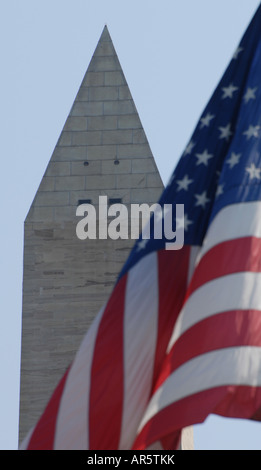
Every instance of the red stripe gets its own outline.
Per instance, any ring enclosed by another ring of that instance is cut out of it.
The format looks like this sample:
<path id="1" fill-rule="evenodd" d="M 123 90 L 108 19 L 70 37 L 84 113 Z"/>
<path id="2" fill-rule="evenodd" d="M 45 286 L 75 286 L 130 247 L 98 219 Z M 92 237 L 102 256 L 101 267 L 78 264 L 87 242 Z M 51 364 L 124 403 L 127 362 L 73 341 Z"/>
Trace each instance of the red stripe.
<path id="1" fill-rule="evenodd" d="M 133 446 L 133 450 L 143 450 L 163 437 L 170 439 L 174 442 L 178 443 L 181 429 L 192 424 L 203 422 L 211 411 L 211 413 L 232 418 L 251 419 L 255 412 L 261 405 L 261 387 L 235 386 L 226 386 L 218 387 L 203 391 L 185 398 L 168 406 L 155 415 L 144 427 L 138 436 Z"/>
<path id="2" fill-rule="evenodd" d="M 169 354 L 161 371 L 161 374 L 156 386 L 158 388 L 168 376 L 172 372 L 187 360 L 191 359 L 199 354 L 224 347 L 240 345 L 260 345 L 259 325 L 261 329 L 260 311 L 239 311 L 225 312 L 205 319 L 193 326 L 180 337 L 173 346 Z M 249 237 L 221 243 L 209 251 L 202 259 L 197 267 L 188 290 L 187 297 L 203 284 L 219 277 L 242 271 L 257 272 L 261 271 L 261 240 L 254 237 Z"/>
<path id="3" fill-rule="evenodd" d="M 248 271 L 253 272 L 261 272 L 261 238 L 247 237 L 224 242 L 214 247 L 205 254 L 199 263 L 192 278 L 186 297 L 188 298 L 191 294 L 195 290 L 205 283 L 222 276 L 238 272 Z"/>
<path id="4" fill-rule="evenodd" d="M 45 410 L 37 424 L 30 439 L 27 450 L 53 450 L 54 448 L 55 433 L 57 416 L 59 411 L 60 402 L 66 382 L 69 370 L 69 368 L 59 383 L 52 396 Z"/>
<path id="5" fill-rule="evenodd" d="M 176 449 L 180 449 L 181 439 L 181 431 L 178 433 L 171 433 L 173 434 L 163 436 L 163 437 L 160 442 L 161 442 L 162 448 L 165 450 Z"/>
<path id="6" fill-rule="evenodd" d="M 91 376 L 91 381 L 89 413 L 89 427 L 90 431 L 89 442 L 89 450 L 114 450 L 118 448 L 121 426 L 124 388 L 123 326 L 125 293 L 127 276 L 124 276 L 115 287 L 106 307 L 98 330 L 94 352 Z"/>
<path id="7" fill-rule="evenodd" d="M 249 345 L 254 346 L 261 346 L 261 312 L 258 310 L 237 310 L 222 313 L 209 317 L 194 325 L 189 329 L 177 340 L 165 361 L 158 381 L 154 391 L 161 386 L 164 381 L 180 366 L 191 359 L 199 355 L 215 350 L 230 347 Z"/>
<path id="8" fill-rule="evenodd" d="M 162 365 L 162 362 L 165 356 L 167 347 L 178 315 L 182 306 L 186 293 L 190 251 L 190 246 L 184 246 L 181 250 L 175 251 L 166 250 L 158 252 L 158 274 L 159 296 L 158 330 L 154 366 L 153 384 L 155 384 Z"/>

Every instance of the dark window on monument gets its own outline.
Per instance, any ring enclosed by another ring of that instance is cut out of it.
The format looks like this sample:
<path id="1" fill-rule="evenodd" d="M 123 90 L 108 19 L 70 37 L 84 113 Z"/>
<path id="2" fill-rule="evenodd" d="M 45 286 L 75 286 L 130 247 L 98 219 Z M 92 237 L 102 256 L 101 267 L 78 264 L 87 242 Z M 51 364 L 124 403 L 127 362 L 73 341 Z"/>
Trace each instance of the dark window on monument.
<path id="1" fill-rule="evenodd" d="M 90 199 L 81 199 L 79 200 L 78 201 L 78 206 L 82 204 L 91 204 L 92 200 Z"/>
<path id="2" fill-rule="evenodd" d="M 122 203 L 122 199 L 120 198 L 109 198 L 109 205 L 117 204 L 121 204 Z"/>

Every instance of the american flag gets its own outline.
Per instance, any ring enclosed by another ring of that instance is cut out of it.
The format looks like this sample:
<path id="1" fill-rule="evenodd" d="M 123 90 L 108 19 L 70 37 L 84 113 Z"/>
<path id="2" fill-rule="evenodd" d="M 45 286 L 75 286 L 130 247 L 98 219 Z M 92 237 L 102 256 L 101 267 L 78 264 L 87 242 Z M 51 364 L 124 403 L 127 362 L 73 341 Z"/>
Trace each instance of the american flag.
<path id="1" fill-rule="evenodd" d="M 39 421 L 23 442 L 21 449 L 88 449 L 101 450 L 134 449 L 175 449 L 179 447 L 182 428 L 204 421 L 209 414 L 260 420 L 261 414 L 261 147 L 261 7 L 259 7 L 219 84 L 201 116 L 197 126 L 159 202 L 162 206 L 166 204 L 184 204 L 185 212 L 184 220 L 185 244 L 181 250 L 165 250 L 166 239 L 138 240 L 120 274 L 112 294 L 87 333 L 73 362 L 59 384 Z"/>

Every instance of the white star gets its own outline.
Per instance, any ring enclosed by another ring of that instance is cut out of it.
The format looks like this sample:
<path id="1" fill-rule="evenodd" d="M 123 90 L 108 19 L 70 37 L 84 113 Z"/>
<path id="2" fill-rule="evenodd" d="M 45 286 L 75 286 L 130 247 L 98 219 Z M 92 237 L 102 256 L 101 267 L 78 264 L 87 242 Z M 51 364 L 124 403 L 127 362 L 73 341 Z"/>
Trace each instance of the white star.
<path id="1" fill-rule="evenodd" d="M 235 59 L 239 58 L 238 57 L 238 55 L 242 50 L 243 52 L 243 48 L 239 46 L 234 53 L 232 58 Z"/>
<path id="2" fill-rule="evenodd" d="M 261 170 L 261 168 L 257 168 L 255 165 L 255 164 L 252 163 L 250 167 L 246 168 L 246 171 L 249 173 L 250 179 L 256 178 L 260 180 L 261 178 L 260 174 Z"/>
<path id="3" fill-rule="evenodd" d="M 223 194 L 223 189 L 224 185 L 220 185 L 222 184 L 218 185 L 216 192 L 216 199 L 219 195 Z"/>
<path id="4" fill-rule="evenodd" d="M 244 98 L 246 104 L 251 99 L 256 99 L 256 98 L 255 94 L 257 90 L 257 87 L 253 88 L 248 88 L 243 98 Z"/>
<path id="5" fill-rule="evenodd" d="M 154 215 L 155 220 L 158 222 L 162 221 L 163 217 L 163 211 L 159 209 L 159 210 L 156 211 Z"/>
<path id="6" fill-rule="evenodd" d="M 156 222 L 161 222 L 165 216 L 169 213 L 171 209 L 170 207 L 166 207 L 166 205 L 164 205 L 164 208 L 159 208 L 161 209 L 156 210 L 154 215 Z"/>
<path id="7" fill-rule="evenodd" d="M 176 230 L 183 229 L 186 231 L 188 230 L 189 225 L 193 223 L 190 219 L 189 221 L 187 214 L 185 214 L 184 217 L 178 218 L 176 218 Z"/>
<path id="8" fill-rule="evenodd" d="M 221 133 L 219 138 L 221 139 L 226 138 L 224 139 L 229 140 L 232 134 L 232 132 L 230 128 L 231 126 L 230 122 L 226 127 L 219 127 L 219 129 Z"/>
<path id="9" fill-rule="evenodd" d="M 201 128 L 206 127 L 204 126 L 208 127 L 210 125 L 210 121 L 216 116 L 210 114 L 209 112 L 205 117 L 202 117 L 200 121 L 201 123 Z"/>
<path id="10" fill-rule="evenodd" d="M 182 180 L 178 180 L 177 182 L 178 186 L 177 191 L 179 191 L 183 189 L 186 191 L 188 190 L 188 186 L 194 181 L 190 179 L 189 180 L 188 175 L 185 175 L 183 179 Z"/>
<path id="11" fill-rule="evenodd" d="M 223 89 L 222 87 L 223 93 L 222 99 L 224 99 L 228 97 L 229 98 L 233 98 L 233 94 L 238 88 L 239 87 L 235 87 L 232 83 L 227 87 L 223 87 Z"/>
<path id="12" fill-rule="evenodd" d="M 258 135 L 259 137 L 258 132 L 260 128 L 260 126 L 254 126 L 250 125 L 247 131 L 246 131 L 242 134 L 246 135 L 248 140 L 252 137 L 256 137 L 257 139 Z"/>
<path id="13" fill-rule="evenodd" d="M 237 163 L 238 165 L 239 161 L 239 160 L 241 156 L 241 154 L 235 154 L 233 151 L 230 157 L 231 158 L 227 160 L 226 163 L 229 164 L 231 170 Z"/>
<path id="14" fill-rule="evenodd" d="M 186 147 L 184 152 L 184 156 L 191 153 L 191 152 L 193 148 L 196 144 L 192 141 L 190 141 Z"/>
<path id="15" fill-rule="evenodd" d="M 197 200 L 195 204 L 197 206 L 202 206 L 204 209 L 206 205 L 206 203 L 210 201 L 210 199 L 208 199 L 206 195 L 206 191 L 204 191 L 201 195 L 199 194 L 195 194 L 195 196 Z"/>
<path id="16" fill-rule="evenodd" d="M 172 209 L 169 205 L 168 208 L 165 204 L 164 207 L 163 211 L 160 212 L 163 212 L 162 217 L 165 217 L 168 213 L 172 211 Z"/>
<path id="17" fill-rule="evenodd" d="M 137 244 L 137 251 L 140 251 L 146 248 L 147 242 L 148 244 L 149 239 L 141 239 Z"/>
<path id="18" fill-rule="evenodd" d="M 202 162 L 206 167 L 208 164 L 208 160 L 211 158 L 213 158 L 213 155 L 208 153 L 207 149 L 205 149 L 203 153 L 200 154 L 196 154 L 196 156 L 198 159 L 197 163 L 195 164 L 200 165 Z"/>

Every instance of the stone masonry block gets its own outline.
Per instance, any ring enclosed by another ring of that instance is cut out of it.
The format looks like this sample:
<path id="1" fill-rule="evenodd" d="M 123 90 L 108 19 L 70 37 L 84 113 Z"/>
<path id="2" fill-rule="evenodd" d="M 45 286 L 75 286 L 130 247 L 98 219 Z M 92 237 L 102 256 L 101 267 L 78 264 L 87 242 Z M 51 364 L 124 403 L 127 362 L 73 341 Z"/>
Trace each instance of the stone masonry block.
<path id="1" fill-rule="evenodd" d="M 30 222 L 35 220 L 44 222 L 48 221 L 52 221 L 54 217 L 54 208 L 52 207 L 36 207 L 34 204 L 29 211 L 28 214 L 26 218 L 26 222 Z"/>
<path id="2" fill-rule="evenodd" d="M 162 188 L 163 190 L 163 184 L 161 179 L 158 173 L 153 173 L 151 174 L 147 174 L 147 186 L 149 187 Z"/>
<path id="3" fill-rule="evenodd" d="M 95 116 L 91 117 L 88 117 L 87 120 L 88 130 L 116 130 L 118 125 L 117 120 L 117 116 Z"/>
<path id="4" fill-rule="evenodd" d="M 118 91 L 118 87 L 114 86 L 107 87 L 105 86 L 103 87 L 93 87 L 89 89 L 89 100 L 92 101 L 101 101 L 114 100 L 118 100 L 119 93 Z"/>
<path id="5" fill-rule="evenodd" d="M 106 56 L 108 57 L 100 56 L 96 56 L 94 57 L 93 57 L 91 62 L 89 66 L 89 70 L 94 72 L 105 71 L 111 71 L 120 70 L 120 65 L 118 60 L 116 56 Z"/>
<path id="6" fill-rule="evenodd" d="M 70 191 L 70 205 L 76 208 L 79 200 L 90 199 L 92 205 L 98 206 L 99 202 L 99 196 L 107 196 L 109 203 L 109 198 L 122 198 L 122 203 L 127 204 L 130 202 L 130 192 L 125 189 L 92 189 L 88 188 L 88 190 L 82 191 Z"/>
<path id="7" fill-rule="evenodd" d="M 50 162 L 48 166 L 46 171 L 45 176 L 63 176 L 70 175 L 70 162 Z"/>
<path id="8" fill-rule="evenodd" d="M 98 197 L 99 195 L 97 190 L 96 189 L 92 190 L 89 189 L 88 191 L 84 190 L 85 191 L 71 191 L 70 194 L 70 205 L 75 207 L 75 209 L 78 205 L 78 202 L 79 200 L 90 199 L 92 204 L 97 205 L 98 203 Z"/>
<path id="9" fill-rule="evenodd" d="M 119 161 L 119 164 L 114 164 L 115 160 L 103 160 L 102 163 L 102 169 L 101 167 L 102 174 L 120 174 L 124 173 L 126 174 L 131 173 L 131 165 L 132 161 L 125 159 L 127 160 L 123 160 Z"/>
<path id="10" fill-rule="evenodd" d="M 131 114 L 136 112 L 134 104 L 132 100 L 124 100 L 120 101 L 110 101 L 104 102 L 104 114 L 107 115 L 118 115 Z"/>
<path id="11" fill-rule="evenodd" d="M 132 161 L 132 173 L 152 173 L 156 171 L 155 163 L 153 158 L 139 158 L 141 159 L 136 159 Z"/>
<path id="12" fill-rule="evenodd" d="M 58 144 L 60 146 L 71 146 L 72 142 L 72 133 L 68 131 L 64 132 L 63 130 L 59 139 Z"/>
<path id="13" fill-rule="evenodd" d="M 83 176 L 64 176 L 62 177 L 56 177 L 55 182 L 55 188 L 57 191 L 70 190 L 74 190 L 78 189 L 79 190 L 84 189 L 85 183 L 85 177 Z"/>
<path id="14" fill-rule="evenodd" d="M 69 195 L 68 191 L 64 191 L 58 192 L 59 191 L 55 192 L 38 192 L 34 201 L 34 205 L 37 207 L 38 206 L 59 206 L 68 204 L 69 199 Z"/>
<path id="15" fill-rule="evenodd" d="M 94 160 L 88 162 L 88 165 L 85 165 L 83 161 L 76 162 L 72 162 L 71 173 L 73 175 L 97 175 L 101 174 L 101 168 L 102 164 L 101 160 Z"/>
<path id="16" fill-rule="evenodd" d="M 116 188 L 116 179 L 114 175 L 102 175 L 98 176 L 86 176 L 86 190 L 91 189 L 111 189 Z"/>
<path id="17" fill-rule="evenodd" d="M 50 176 L 51 177 L 45 176 L 42 180 L 38 189 L 40 191 L 53 191 L 54 189 L 54 184 L 55 178 Z"/>
<path id="18" fill-rule="evenodd" d="M 114 130 L 116 131 L 110 130 L 112 131 L 103 131 L 102 136 L 102 143 L 105 144 L 132 144 L 133 134 L 132 130 Z"/>
<path id="19" fill-rule="evenodd" d="M 142 127 L 141 124 L 139 117 L 137 114 L 132 114 L 130 115 L 124 115 L 119 117 L 118 120 L 118 128 L 121 129 L 139 129 Z"/>
<path id="20" fill-rule="evenodd" d="M 87 119 L 86 117 L 76 116 L 69 116 L 65 124 L 64 129 L 66 131 L 82 131 L 87 130 Z"/>
<path id="21" fill-rule="evenodd" d="M 144 188 L 146 185 L 146 175 L 142 174 L 131 174 L 129 175 L 117 175 L 117 188 Z"/>
<path id="22" fill-rule="evenodd" d="M 95 51 L 95 55 L 98 56 L 110 56 L 115 54 L 115 50 L 112 43 L 110 42 L 100 42 L 97 47 Z"/>
<path id="23" fill-rule="evenodd" d="M 147 139 L 145 133 L 143 129 L 135 129 L 133 132 L 133 143 L 135 144 L 142 143 L 140 144 L 147 143 Z"/>
<path id="24" fill-rule="evenodd" d="M 131 145 L 119 145 L 117 151 L 117 155 L 119 159 L 122 158 L 137 158 L 152 157 L 151 149 L 150 148 L 148 144 L 133 144 Z"/>
<path id="25" fill-rule="evenodd" d="M 84 87 L 82 86 L 78 92 L 76 97 L 76 101 L 89 101 L 89 92 L 90 88 L 88 87 Z"/>
<path id="26" fill-rule="evenodd" d="M 72 144 L 78 146 L 85 145 L 83 146 L 90 145 L 97 145 L 101 144 L 101 132 L 99 131 L 86 131 L 84 132 L 77 132 L 73 133 L 72 140 Z"/>
<path id="27" fill-rule="evenodd" d="M 89 71 L 84 78 L 82 85 L 85 86 L 103 86 L 104 84 L 104 72 L 91 72 Z"/>
<path id="28" fill-rule="evenodd" d="M 129 204 L 130 202 L 130 192 L 125 189 L 107 189 L 106 191 L 102 191 L 101 190 L 100 195 L 105 195 L 108 197 L 108 201 L 111 198 L 119 198 L 121 199 L 123 204 Z"/>
<path id="29" fill-rule="evenodd" d="M 69 206 L 63 207 L 63 206 L 61 207 L 55 207 L 54 210 L 54 219 L 57 221 L 73 221 L 75 216 L 75 209 L 73 206 Z"/>
<path id="30" fill-rule="evenodd" d="M 88 147 L 87 156 L 87 160 L 104 159 L 102 160 L 109 159 L 115 159 L 117 154 L 117 146 L 115 145 L 101 145 L 97 146 L 92 146 Z"/>
<path id="31" fill-rule="evenodd" d="M 75 160 L 82 160 L 86 159 L 87 153 L 87 147 L 85 146 L 72 146 L 68 147 L 56 147 L 53 154 L 52 158 L 52 162 L 61 162 Z"/>
<path id="32" fill-rule="evenodd" d="M 145 203 L 152 204 L 157 203 L 162 192 L 162 189 L 154 188 L 146 188 L 142 189 L 138 188 L 136 189 L 132 189 L 131 194 L 131 203 L 140 203 L 144 202 Z"/>
<path id="33" fill-rule="evenodd" d="M 105 86 L 110 86 L 125 85 L 126 83 L 125 78 L 122 72 L 120 71 L 106 71 L 104 75 L 104 82 Z"/>
<path id="34" fill-rule="evenodd" d="M 122 100 L 131 100 L 132 98 L 129 88 L 126 84 L 125 86 L 123 86 L 119 87 L 119 99 Z"/>
<path id="35" fill-rule="evenodd" d="M 72 116 L 92 116 L 103 115 L 103 103 L 101 102 L 93 102 L 75 101 L 71 113 Z"/>

